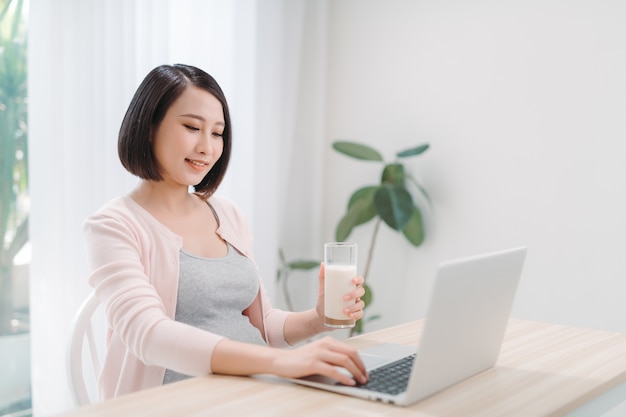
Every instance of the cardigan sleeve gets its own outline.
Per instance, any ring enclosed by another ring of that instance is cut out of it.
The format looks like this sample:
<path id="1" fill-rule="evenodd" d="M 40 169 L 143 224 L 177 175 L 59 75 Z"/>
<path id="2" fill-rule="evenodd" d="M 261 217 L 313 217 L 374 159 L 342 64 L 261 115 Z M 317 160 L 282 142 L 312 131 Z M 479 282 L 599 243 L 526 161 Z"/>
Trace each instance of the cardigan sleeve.
<path id="1" fill-rule="evenodd" d="M 118 336 L 129 351 L 145 364 L 171 369 L 188 375 L 197 376 L 211 373 L 211 357 L 215 346 L 223 337 L 175 321 L 167 313 L 163 298 L 176 297 L 176 286 L 172 289 L 162 285 L 160 293 L 154 282 L 154 277 L 178 266 L 178 258 L 166 259 L 169 254 L 162 246 L 166 245 L 163 239 L 149 239 L 129 219 L 98 213 L 85 220 L 84 232 L 89 263 L 92 271 L 89 280 L 104 307 L 108 325 Z M 121 356 L 112 360 L 122 367 L 123 353 L 110 349 L 113 355 Z M 160 254 L 162 258 L 155 261 L 154 253 Z"/>

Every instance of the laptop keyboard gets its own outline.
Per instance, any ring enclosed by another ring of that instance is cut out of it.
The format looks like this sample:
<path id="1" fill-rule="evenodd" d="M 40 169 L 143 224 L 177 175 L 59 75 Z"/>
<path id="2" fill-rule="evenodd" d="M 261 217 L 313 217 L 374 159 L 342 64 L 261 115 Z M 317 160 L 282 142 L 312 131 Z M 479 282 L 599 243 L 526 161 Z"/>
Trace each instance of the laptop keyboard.
<path id="1" fill-rule="evenodd" d="M 407 386 L 416 354 L 413 354 L 373 370 L 369 372 L 369 381 L 365 384 L 357 384 L 356 387 L 378 392 L 395 395 L 405 391 Z"/>

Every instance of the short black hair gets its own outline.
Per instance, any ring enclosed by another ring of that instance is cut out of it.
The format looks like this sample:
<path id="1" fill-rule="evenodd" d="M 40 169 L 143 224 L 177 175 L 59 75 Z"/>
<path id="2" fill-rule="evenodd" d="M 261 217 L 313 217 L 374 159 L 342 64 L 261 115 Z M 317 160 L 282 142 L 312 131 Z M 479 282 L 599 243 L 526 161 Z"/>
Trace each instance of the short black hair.
<path id="1" fill-rule="evenodd" d="M 204 71 L 192 66 L 180 64 L 158 66 L 149 72 L 139 86 L 130 103 L 121 125 L 118 138 L 118 155 L 122 164 L 130 173 L 146 180 L 159 181 L 163 179 L 153 152 L 151 136 L 155 133 L 169 108 L 188 86 L 195 86 L 208 92 L 218 99 L 222 105 L 225 128 L 223 132 L 223 151 L 221 157 L 199 184 L 194 185 L 197 194 L 206 199 L 214 193 L 223 179 L 229 163 L 231 151 L 232 130 L 228 106 L 224 93 L 215 79 Z"/>

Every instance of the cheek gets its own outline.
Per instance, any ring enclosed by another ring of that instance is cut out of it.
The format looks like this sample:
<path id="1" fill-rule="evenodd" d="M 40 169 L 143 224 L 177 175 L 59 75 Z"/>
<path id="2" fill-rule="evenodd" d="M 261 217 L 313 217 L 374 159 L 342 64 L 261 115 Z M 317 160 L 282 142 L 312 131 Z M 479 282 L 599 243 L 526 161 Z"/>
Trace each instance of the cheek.
<path id="1" fill-rule="evenodd" d="M 224 148 L 224 140 L 222 139 L 221 141 L 220 139 L 216 145 L 216 149 L 219 153 L 221 155 L 223 154 Z"/>

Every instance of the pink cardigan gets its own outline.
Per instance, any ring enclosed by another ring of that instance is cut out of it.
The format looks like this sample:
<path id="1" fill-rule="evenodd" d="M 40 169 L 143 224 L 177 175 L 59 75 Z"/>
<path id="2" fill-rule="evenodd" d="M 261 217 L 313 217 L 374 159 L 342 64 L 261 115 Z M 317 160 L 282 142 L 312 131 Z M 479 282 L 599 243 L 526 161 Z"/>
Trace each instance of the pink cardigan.
<path id="1" fill-rule="evenodd" d="M 166 368 L 194 376 L 211 374 L 211 359 L 214 347 L 223 337 L 175 321 L 179 268 L 179 251 L 182 246 L 182 239 L 160 223 L 130 197 L 124 196 L 113 200 L 85 221 L 84 230 L 89 263 L 92 271 L 89 280 L 104 307 L 108 325 L 108 346 L 99 382 L 100 398 L 107 399 L 146 388 L 161 385 Z M 251 258 L 252 237 L 241 211 L 229 200 L 213 196 L 208 200 L 219 218 L 218 234 L 244 255 Z M 259 294 L 245 312 L 253 325 L 259 328 L 269 346 L 282 347 L 288 346 L 283 333 L 285 319 L 289 313 L 273 308 L 263 286 L 261 278 Z"/>

